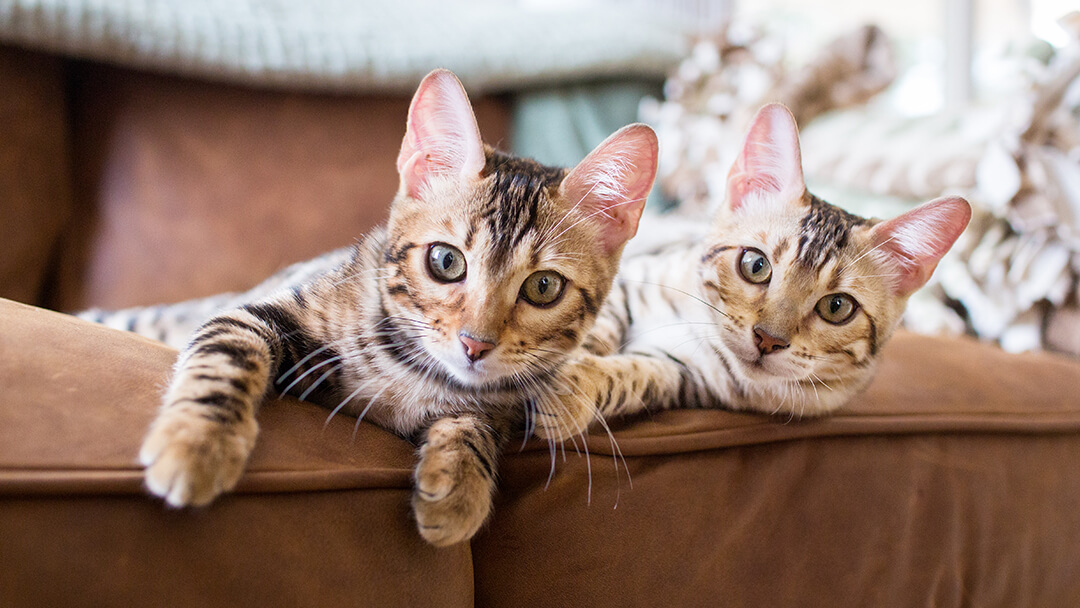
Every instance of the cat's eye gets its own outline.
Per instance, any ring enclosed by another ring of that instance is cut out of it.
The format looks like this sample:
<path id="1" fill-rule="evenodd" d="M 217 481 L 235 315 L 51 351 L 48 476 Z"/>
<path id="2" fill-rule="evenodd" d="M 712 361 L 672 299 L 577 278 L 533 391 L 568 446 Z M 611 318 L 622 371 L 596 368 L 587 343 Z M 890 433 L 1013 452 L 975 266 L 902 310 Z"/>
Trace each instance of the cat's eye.
<path id="1" fill-rule="evenodd" d="M 521 295 L 526 301 L 535 306 L 542 307 L 550 306 L 559 299 L 564 289 L 565 281 L 561 275 L 552 271 L 538 271 L 529 276 L 521 287 Z"/>
<path id="2" fill-rule="evenodd" d="M 820 299 L 816 306 L 816 311 L 821 318 L 830 323 L 837 325 L 842 324 L 851 319 L 856 311 L 858 306 L 854 299 L 846 294 L 838 293 L 834 293 L 826 296 Z"/>
<path id="3" fill-rule="evenodd" d="M 770 281 L 772 270 L 770 263 L 763 253 L 755 249 L 744 249 L 739 261 L 739 270 L 744 279 L 752 283 L 760 284 Z"/>
<path id="4" fill-rule="evenodd" d="M 430 246 L 427 263 L 430 274 L 436 279 L 443 282 L 456 282 L 462 280 L 466 273 L 466 263 L 465 258 L 461 251 L 455 247 L 442 243 L 436 243 Z"/>

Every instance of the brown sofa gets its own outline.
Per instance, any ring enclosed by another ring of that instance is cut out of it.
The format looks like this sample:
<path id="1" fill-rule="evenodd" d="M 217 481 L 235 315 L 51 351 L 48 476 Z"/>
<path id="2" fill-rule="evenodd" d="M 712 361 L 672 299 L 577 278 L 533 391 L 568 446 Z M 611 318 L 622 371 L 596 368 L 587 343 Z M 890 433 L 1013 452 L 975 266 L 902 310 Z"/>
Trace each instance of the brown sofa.
<path id="1" fill-rule="evenodd" d="M 515 442 L 505 459 L 494 518 L 470 544 L 435 550 L 418 538 L 409 510 L 412 445 L 371 425 L 337 416 L 324 426 L 326 410 L 291 400 L 273 401 L 261 411 L 263 434 L 238 491 L 201 510 L 170 510 L 144 493 L 135 455 L 176 353 L 161 345 L 43 309 L 140 304 L 245 287 L 282 264 L 349 241 L 383 216 L 394 183 L 392 155 L 399 141 L 407 99 L 305 95 L 208 84 L 86 64 L 0 47 L 0 296 L 0 391 L 0 606 L 607 606 L 1076 606 L 1080 598 L 1080 363 L 1051 355 L 1010 356 L 989 345 L 901 333 L 887 346 L 878 379 L 848 409 L 823 420 L 793 421 L 719 411 L 671 411 L 614 425 L 620 458 L 605 435 L 590 436 L 585 453 L 550 453 L 540 441 Z M 490 140 L 504 138 L 506 100 L 480 99 L 481 129 Z"/>

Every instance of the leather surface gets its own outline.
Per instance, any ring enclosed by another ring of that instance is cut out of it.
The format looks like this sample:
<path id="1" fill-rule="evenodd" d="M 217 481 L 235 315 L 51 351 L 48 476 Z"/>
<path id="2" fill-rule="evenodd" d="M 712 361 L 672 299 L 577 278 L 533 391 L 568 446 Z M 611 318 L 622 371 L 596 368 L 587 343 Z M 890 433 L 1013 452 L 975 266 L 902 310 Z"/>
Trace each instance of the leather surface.
<path id="1" fill-rule="evenodd" d="M 248 288 L 285 266 L 345 246 L 383 220 L 398 184 L 395 161 L 405 130 L 409 96 L 334 96 L 269 91 L 155 75 L 79 63 L 72 68 L 72 134 L 77 217 L 62 255 L 57 290 L 49 306 L 63 311 L 93 307 L 114 308 L 170 302 Z M 508 117 L 504 101 L 498 98 L 473 99 L 484 140 L 505 146 Z"/>
<path id="2" fill-rule="evenodd" d="M 224 496 L 207 509 L 171 510 L 144 492 L 136 456 L 141 439 L 157 408 L 176 352 L 157 343 L 45 310 L 0 299 L 0 606 L 106 606 L 115 605 L 228 606 L 308 605 L 472 606 L 472 565 L 468 545 L 436 550 L 418 536 L 410 510 L 412 445 L 365 422 L 354 431 L 354 419 L 336 418 L 324 427 L 326 410 L 293 400 L 271 401 L 259 412 L 262 431 L 246 475 L 235 493 Z"/>
<path id="3" fill-rule="evenodd" d="M 614 424 L 616 445 L 601 433 L 589 438 L 584 449 L 552 453 L 535 441 L 507 461 L 493 524 L 475 540 L 477 605 L 521 607 L 563 605 L 612 606 L 1075 606 L 1080 600 L 1080 479 L 1076 472 L 1080 449 L 1080 363 L 1053 355 L 1013 355 L 968 340 L 930 338 L 900 332 L 886 348 L 878 378 L 848 408 L 821 420 L 795 421 L 718 411 L 672 411 Z"/>
<path id="4" fill-rule="evenodd" d="M 172 511 L 143 493 L 133 454 L 154 411 L 175 352 L 153 342 L 43 310 L 0 300 L 0 571 L 0 589 L 13 589 L 18 604 L 107 605 L 119 598 L 171 597 L 180 605 L 291 603 L 341 604 L 388 605 L 470 605 L 487 606 L 743 605 L 860 606 L 1070 606 L 1080 599 L 1080 475 L 1074 474 L 1080 453 L 1080 363 L 1051 355 L 1013 355 L 967 340 L 929 338 L 900 332 L 887 347 L 878 379 L 849 408 L 824 420 L 792 421 L 720 411 L 671 411 L 615 424 L 619 458 L 603 433 L 588 438 L 588 457 L 569 446 L 552 456 L 543 442 L 514 443 L 504 460 L 494 518 L 469 547 L 431 550 L 417 536 L 408 508 L 411 445 L 364 422 L 352 440 L 353 420 L 339 417 L 323 428 L 326 410 L 291 400 L 269 402 L 259 416 L 263 430 L 248 472 L 237 491 L 204 510 Z"/>
<path id="5" fill-rule="evenodd" d="M 41 303 L 48 285 L 50 258 L 54 255 L 72 211 L 69 168 L 67 118 L 64 89 L 65 66 L 59 58 L 0 45 L 0 297 L 31 303 Z"/>

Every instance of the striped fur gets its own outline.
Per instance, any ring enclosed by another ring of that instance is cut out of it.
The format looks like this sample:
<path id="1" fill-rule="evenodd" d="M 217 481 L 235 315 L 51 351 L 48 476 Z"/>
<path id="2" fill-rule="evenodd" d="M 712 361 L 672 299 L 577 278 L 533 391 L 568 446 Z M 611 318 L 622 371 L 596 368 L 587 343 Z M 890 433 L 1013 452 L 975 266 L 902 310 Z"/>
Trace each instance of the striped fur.
<path id="1" fill-rule="evenodd" d="M 205 504 L 236 485 L 257 436 L 256 410 L 267 395 L 288 394 L 324 405 L 332 411 L 368 420 L 419 443 L 413 503 L 420 534 L 435 545 L 446 545 L 470 539 L 490 512 L 499 454 L 510 430 L 526 423 L 529 396 L 546 394 L 558 365 L 581 344 L 612 284 L 623 242 L 633 234 L 643 200 L 602 201 L 565 196 L 566 183 L 587 180 L 596 162 L 613 162 L 607 153 L 595 153 L 569 172 L 479 146 L 484 161 L 479 176 L 471 173 L 474 124 L 440 125 L 437 121 L 474 121 L 463 91 L 450 72 L 436 71 L 423 82 L 414 101 L 399 167 L 403 179 L 386 227 L 373 231 L 355 246 L 288 269 L 247 293 L 155 309 L 86 314 L 88 318 L 155 337 L 173 337 L 172 327 L 198 324 L 181 353 L 161 410 L 148 433 L 140 453 L 149 490 L 176 506 Z M 613 135 L 611 140 L 637 142 L 615 160 L 639 168 L 633 178 L 653 181 L 656 155 L 655 135 L 638 124 Z M 551 302 L 531 303 L 524 285 L 537 272 L 561 276 L 564 291 Z M 456 255 L 466 264 L 453 281 L 437 273 L 450 267 Z M 455 149 L 444 154 L 428 148 L 449 142 Z M 437 258 L 438 250 L 455 247 L 451 258 Z M 621 240 L 614 249 L 602 245 L 613 238 Z"/>
<path id="2" fill-rule="evenodd" d="M 719 211 L 706 238 L 626 259 L 583 351 L 561 368 L 557 382 L 565 387 L 544 409 L 553 414 L 539 419 L 538 435 L 561 440 L 583 431 L 597 417 L 632 415 L 650 409 L 682 407 L 723 408 L 794 417 L 822 415 L 843 406 L 871 380 L 882 348 L 897 326 L 909 295 L 923 283 L 966 225 L 971 211 L 963 199 L 938 199 L 884 223 L 855 216 L 806 192 L 800 170 L 790 174 L 787 183 L 748 174 L 745 167 L 762 166 L 766 171 L 799 158 L 794 122 L 780 105 L 764 109 L 757 120 L 790 122 L 785 128 L 752 128 L 744 154 L 782 154 L 789 160 L 750 159 L 733 168 L 729 193 L 741 197 Z M 740 269 L 742 257 L 750 252 L 751 260 L 763 255 L 772 271 L 766 281 L 754 282 Z M 827 320 L 835 296 L 842 294 L 856 304 L 849 318 Z M 753 142 L 777 132 L 783 141 Z"/>

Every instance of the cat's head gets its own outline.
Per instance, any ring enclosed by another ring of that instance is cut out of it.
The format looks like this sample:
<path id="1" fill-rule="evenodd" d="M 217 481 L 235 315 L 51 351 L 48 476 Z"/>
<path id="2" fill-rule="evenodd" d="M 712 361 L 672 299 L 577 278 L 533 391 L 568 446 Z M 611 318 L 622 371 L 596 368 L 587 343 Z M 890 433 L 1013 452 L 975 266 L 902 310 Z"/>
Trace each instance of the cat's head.
<path id="1" fill-rule="evenodd" d="M 423 364 L 464 386 L 482 387 L 516 378 L 526 383 L 539 372 L 549 371 L 583 340 L 610 288 L 625 241 L 634 235 L 656 172 L 658 145 L 654 132 L 645 125 L 631 125 L 610 136 L 573 169 L 552 168 L 484 146 L 466 93 L 453 73 L 439 69 L 424 79 L 412 100 L 405 137 L 397 163 L 401 184 L 391 209 L 385 261 L 385 299 L 389 315 L 405 321 L 398 324 L 422 347 Z"/>
<path id="2" fill-rule="evenodd" d="M 715 314 L 722 347 L 732 355 L 731 367 L 755 401 L 772 399 L 778 411 L 800 415 L 821 414 L 844 404 L 871 379 L 881 349 L 899 323 L 908 297 L 928 280 L 937 264 L 965 228 L 971 216 L 969 204 L 959 197 L 936 199 L 888 221 L 860 218 L 811 195 L 804 186 L 797 127 L 788 109 L 776 104 L 763 107 L 753 120 L 740 155 L 728 175 L 726 203 L 719 212 L 700 265 L 702 295 L 717 306 Z"/>

